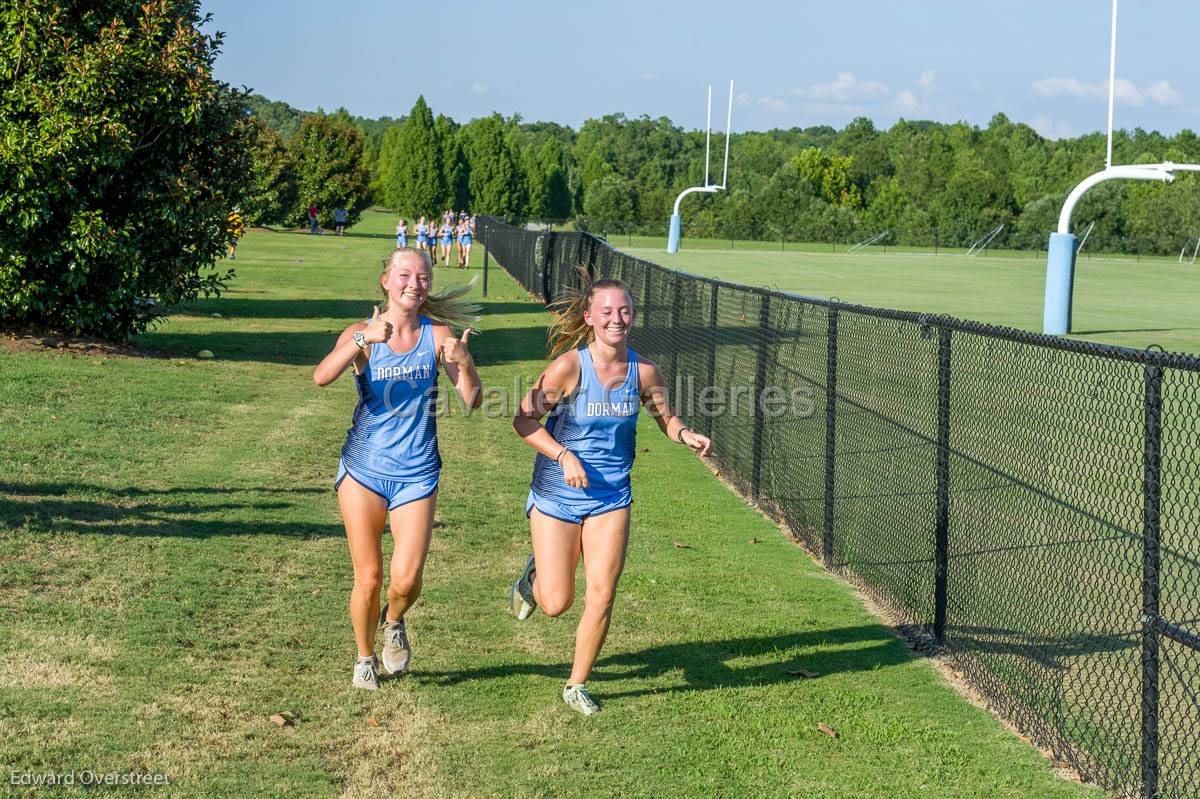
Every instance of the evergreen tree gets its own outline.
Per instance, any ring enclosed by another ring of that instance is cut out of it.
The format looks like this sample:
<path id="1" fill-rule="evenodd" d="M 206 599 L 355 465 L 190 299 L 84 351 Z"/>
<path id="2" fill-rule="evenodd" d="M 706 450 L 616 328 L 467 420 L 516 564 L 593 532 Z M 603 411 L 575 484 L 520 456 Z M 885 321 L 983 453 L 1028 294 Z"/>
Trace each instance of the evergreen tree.
<path id="1" fill-rule="evenodd" d="M 500 114 L 494 114 L 475 120 L 463 129 L 467 133 L 466 148 L 470 171 L 468 182 L 471 200 L 470 207 L 474 212 L 512 218 L 524 215 L 526 208 L 525 192 L 516 155 Z"/>
<path id="2" fill-rule="evenodd" d="M 444 206 L 448 195 L 442 159 L 442 154 L 432 114 L 423 97 L 420 95 L 384 157 L 386 169 L 381 178 L 383 192 L 382 198 L 387 206 L 404 215 L 439 213 Z"/>
<path id="3" fill-rule="evenodd" d="M 458 135 L 459 128 L 450 117 L 439 114 L 435 121 L 435 133 L 438 140 L 443 170 L 443 177 L 446 192 L 439 208 L 448 207 L 457 211 L 467 207 L 469 199 L 468 180 L 469 170 Z"/>

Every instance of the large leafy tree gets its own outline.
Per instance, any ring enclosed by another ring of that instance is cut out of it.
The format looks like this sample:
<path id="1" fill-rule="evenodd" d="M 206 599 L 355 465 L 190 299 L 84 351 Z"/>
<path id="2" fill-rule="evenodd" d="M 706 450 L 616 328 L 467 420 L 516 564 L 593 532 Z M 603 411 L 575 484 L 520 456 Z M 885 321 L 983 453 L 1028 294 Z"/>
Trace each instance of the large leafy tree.
<path id="1" fill-rule="evenodd" d="M 246 96 L 213 79 L 212 66 L 222 37 L 203 33 L 199 2 L 179 0 L 64 2 L 57 0 L 0 0 L 0 203 L 0 323 L 22 327 L 40 327 L 119 339 L 143 331 L 168 306 L 218 291 L 233 274 L 213 269 L 224 250 L 226 213 L 241 200 L 251 163 L 243 120 Z"/>
<path id="2" fill-rule="evenodd" d="M 589 222 L 592 226 L 611 228 L 621 225 L 634 217 L 635 209 L 635 198 L 632 189 L 627 181 L 618 175 L 608 175 L 593 182 L 585 191 L 584 209 Z"/>
<path id="3" fill-rule="evenodd" d="M 241 205 L 241 212 L 247 223 L 263 225 L 285 223 L 295 207 L 298 191 L 296 174 L 287 149 L 276 132 L 256 117 L 251 117 L 245 122 L 249 129 L 248 146 L 251 156 L 251 167 L 247 179 L 246 194 Z"/>
<path id="4" fill-rule="evenodd" d="M 320 225 L 333 226 L 335 209 L 340 206 L 348 211 L 348 224 L 354 224 L 370 202 L 369 172 L 364 162 L 364 138 L 362 133 L 350 123 L 337 117 L 314 114 L 305 117 L 289 147 L 290 157 L 297 173 L 297 198 L 288 221 L 297 225 L 306 224 L 308 207 L 315 202 L 318 208 Z"/>

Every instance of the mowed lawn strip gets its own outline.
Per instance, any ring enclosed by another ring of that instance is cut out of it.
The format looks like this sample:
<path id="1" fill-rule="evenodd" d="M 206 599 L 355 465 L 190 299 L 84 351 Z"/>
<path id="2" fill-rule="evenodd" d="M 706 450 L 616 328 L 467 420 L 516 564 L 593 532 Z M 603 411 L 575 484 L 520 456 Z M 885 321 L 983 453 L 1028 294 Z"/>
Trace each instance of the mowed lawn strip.
<path id="1" fill-rule="evenodd" d="M 623 252 L 675 269 L 749 285 L 769 287 L 803 295 L 889 309 L 946 315 L 1041 333 L 1046 267 L 1045 254 L 1027 253 L 972 257 L 963 255 L 873 251 L 856 253 L 824 250 L 714 249 L 687 245 L 674 256 L 634 236 L 632 249 L 620 236 L 610 241 Z M 1180 299 L 1200 293 L 1200 266 L 1171 259 L 1097 256 L 1093 259 L 1081 253 L 1076 267 L 1072 311 L 1072 337 L 1102 343 L 1143 349 L 1155 343 L 1167 351 L 1200 353 L 1200 305 Z"/>
<path id="2" fill-rule="evenodd" d="M 846 585 L 827 574 L 645 418 L 640 427 L 631 549 L 609 639 L 590 685 L 605 711 L 585 720 L 560 703 L 580 605 L 561 618 L 517 622 L 504 614 L 504 597 L 529 548 L 524 499 L 533 458 L 503 418 L 456 414 L 438 422 L 445 469 L 424 595 L 409 617 L 414 671 L 372 695 L 349 688 L 353 645 L 345 608 L 352 574 L 331 482 L 355 398 L 351 379 L 318 390 L 310 371 L 346 323 L 369 315 L 386 240 L 253 232 L 238 249 L 238 278 L 225 298 L 182 308 L 137 343 L 168 357 L 133 358 L 0 351 L 0 754 L 4 772 L 165 772 L 172 784 L 154 793 L 169 796 L 379 796 L 381 791 L 416 796 L 851 796 L 1074 797 L 1099 793 L 1057 777 L 1051 764 L 956 692 L 862 607 Z M 547 316 L 502 272 L 492 271 L 482 335 L 470 341 L 486 384 L 513 392 L 514 380 L 530 381 L 542 368 Z M 477 275 L 483 252 L 476 248 L 471 273 L 438 268 L 435 280 L 443 288 Z M 270 721 L 280 711 L 293 715 L 284 727 Z M 78 785 L 59 789 L 68 797 L 88 791 Z"/>

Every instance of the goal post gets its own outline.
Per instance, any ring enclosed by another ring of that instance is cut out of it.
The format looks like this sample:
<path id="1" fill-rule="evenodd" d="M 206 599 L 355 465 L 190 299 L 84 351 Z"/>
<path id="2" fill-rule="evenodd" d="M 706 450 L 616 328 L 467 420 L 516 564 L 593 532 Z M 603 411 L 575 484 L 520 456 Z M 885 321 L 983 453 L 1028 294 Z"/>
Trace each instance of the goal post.
<path id="1" fill-rule="evenodd" d="M 711 136 L 711 84 L 708 88 L 708 114 L 706 130 L 706 156 L 704 185 L 688 188 L 679 194 L 675 201 L 669 227 L 667 253 L 674 254 L 678 252 L 681 238 L 681 227 L 680 204 L 684 197 L 692 193 L 714 193 L 727 188 L 727 180 L 733 97 L 733 79 L 729 84 L 729 90 L 723 178 L 720 184 L 709 183 L 710 140 Z"/>

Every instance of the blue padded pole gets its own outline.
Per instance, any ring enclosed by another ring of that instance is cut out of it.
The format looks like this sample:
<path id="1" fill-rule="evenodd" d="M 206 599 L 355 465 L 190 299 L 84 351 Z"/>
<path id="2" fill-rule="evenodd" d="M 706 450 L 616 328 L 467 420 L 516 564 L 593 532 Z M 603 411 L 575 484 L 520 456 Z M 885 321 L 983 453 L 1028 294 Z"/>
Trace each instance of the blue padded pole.
<path id="1" fill-rule="evenodd" d="M 673 213 L 670 220 L 669 237 L 668 239 L 667 252 L 671 254 L 678 253 L 681 235 L 681 219 L 679 213 Z"/>
<path id="2" fill-rule="evenodd" d="M 1073 234 L 1051 233 L 1048 251 L 1044 306 L 1043 333 L 1053 335 L 1063 335 L 1070 332 L 1072 303 L 1073 281 L 1076 253 L 1076 238 Z"/>

